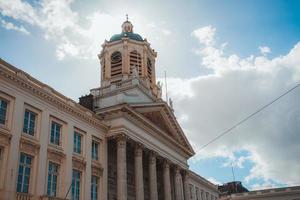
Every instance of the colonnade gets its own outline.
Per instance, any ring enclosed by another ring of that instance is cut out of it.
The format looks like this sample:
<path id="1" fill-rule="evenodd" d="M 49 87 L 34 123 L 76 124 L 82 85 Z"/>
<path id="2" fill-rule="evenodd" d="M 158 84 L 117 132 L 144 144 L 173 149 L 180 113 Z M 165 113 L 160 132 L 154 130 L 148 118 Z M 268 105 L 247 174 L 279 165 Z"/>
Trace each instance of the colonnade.
<path id="1" fill-rule="evenodd" d="M 149 160 L 149 171 L 147 172 L 143 171 L 143 145 L 136 143 L 134 151 L 134 163 L 135 185 L 135 200 L 144 200 L 144 184 L 143 173 L 149 173 L 149 194 L 150 200 L 158 200 L 157 175 L 157 164 L 158 154 L 150 150 L 148 158 Z M 158 178 L 163 178 L 163 182 L 164 200 L 189 200 L 188 179 L 188 173 L 177 165 L 172 164 L 166 159 L 159 157 L 159 159 L 163 159 L 163 177 Z M 117 196 L 118 200 L 127 200 L 127 179 L 126 156 L 126 147 L 128 139 L 126 136 L 119 136 L 116 138 L 117 144 Z M 175 199 L 172 199 L 171 178 L 173 174 L 174 186 L 173 191 Z M 174 169 L 174 173 L 171 174 L 170 169 L 172 166 Z"/>

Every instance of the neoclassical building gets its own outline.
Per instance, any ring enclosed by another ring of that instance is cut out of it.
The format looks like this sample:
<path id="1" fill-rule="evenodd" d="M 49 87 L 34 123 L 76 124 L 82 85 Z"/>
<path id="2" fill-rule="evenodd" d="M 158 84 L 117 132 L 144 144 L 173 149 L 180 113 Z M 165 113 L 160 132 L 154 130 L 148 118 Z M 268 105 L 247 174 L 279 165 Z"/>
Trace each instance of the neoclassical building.
<path id="1" fill-rule="evenodd" d="M 122 25 L 122 32 L 113 36 L 102 45 L 102 50 L 98 56 L 100 61 L 101 69 L 101 86 L 90 90 L 90 95 L 81 97 L 79 104 L 61 94 L 49 86 L 35 79 L 25 72 L 0 59 L 0 199 L 9 200 L 59 200 L 63 199 L 82 200 L 215 200 L 220 196 L 216 186 L 190 170 L 186 161 L 194 155 L 194 151 L 177 121 L 172 107 L 161 99 L 161 86 L 156 80 L 155 70 L 156 66 L 155 62 L 157 54 L 151 47 L 147 40 L 133 32 L 133 25 L 127 19 Z"/>

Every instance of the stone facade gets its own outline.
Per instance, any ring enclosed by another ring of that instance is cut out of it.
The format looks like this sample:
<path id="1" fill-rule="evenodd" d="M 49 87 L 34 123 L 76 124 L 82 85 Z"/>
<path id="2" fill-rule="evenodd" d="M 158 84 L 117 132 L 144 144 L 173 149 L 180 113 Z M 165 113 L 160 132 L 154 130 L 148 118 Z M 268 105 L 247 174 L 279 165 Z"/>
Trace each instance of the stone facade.
<path id="1" fill-rule="evenodd" d="M 161 85 L 156 83 L 155 68 L 156 52 L 151 48 L 149 43 L 133 32 L 133 26 L 128 20 L 122 24 L 122 33 L 114 36 L 103 44 L 99 57 L 102 68 L 101 73 L 101 86 L 92 90 L 89 96 L 80 98 L 85 108 L 27 74 L 2 60 L 0 62 L 0 95 L 1 105 L 5 111 L 0 126 L 0 199 L 11 200 L 19 199 L 30 200 L 40 199 L 49 200 L 67 199 L 94 200 L 186 200 L 190 199 L 199 200 L 198 189 L 205 193 L 201 200 L 213 200 L 218 198 L 218 191 L 216 186 L 189 170 L 187 160 L 194 155 L 194 151 L 177 121 L 172 108 L 161 99 Z"/>

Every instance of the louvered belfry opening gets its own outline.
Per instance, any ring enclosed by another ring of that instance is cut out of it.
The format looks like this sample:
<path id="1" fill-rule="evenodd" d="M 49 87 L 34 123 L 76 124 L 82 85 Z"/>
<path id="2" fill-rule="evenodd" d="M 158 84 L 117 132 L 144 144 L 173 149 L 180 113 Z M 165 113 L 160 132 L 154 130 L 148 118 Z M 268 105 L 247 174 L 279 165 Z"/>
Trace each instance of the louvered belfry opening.
<path id="1" fill-rule="evenodd" d="M 141 54 L 139 53 L 135 50 L 133 51 L 131 51 L 130 54 L 130 74 L 132 74 L 134 66 L 135 68 L 136 66 L 138 73 L 139 77 L 143 76 L 142 75 L 142 63 Z"/>
<path id="2" fill-rule="evenodd" d="M 147 62 L 147 75 L 149 79 L 150 83 L 151 86 L 152 84 L 152 63 L 150 59 L 148 57 Z"/>
<path id="3" fill-rule="evenodd" d="M 105 79 L 106 67 L 105 59 L 103 59 L 102 66 L 102 80 L 104 80 Z"/>
<path id="4" fill-rule="evenodd" d="M 111 58 L 111 76 L 112 82 L 110 83 L 113 83 L 118 82 L 122 80 L 122 55 L 119 51 L 115 51 L 117 52 L 112 53 Z"/>

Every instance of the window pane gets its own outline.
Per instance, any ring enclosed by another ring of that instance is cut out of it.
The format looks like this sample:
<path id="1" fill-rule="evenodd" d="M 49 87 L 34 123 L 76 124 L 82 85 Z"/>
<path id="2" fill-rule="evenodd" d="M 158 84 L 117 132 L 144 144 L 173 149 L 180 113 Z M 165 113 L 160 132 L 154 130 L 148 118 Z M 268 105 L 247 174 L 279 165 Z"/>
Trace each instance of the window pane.
<path id="1" fill-rule="evenodd" d="M 6 121 L 6 116 L 7 106 L 7 102 L 3 100 L 0 99 L 0 124 L 3 124 L 4 125 Z"/>
<path id="2" fill-rule="evenodd" d="M 77 154 L 81 154 L 81 139 L 82 137 L 79 133 L 75 132 L 74 135 L 74 141 L 73 148 L 74 152 L 79 153 Z"/>
<path id="3" fill-rule="evenodd" d="M 59 145 L 60 143 L 60 135 L 61 125 L 55 122 L 52 122 L 51 129 L 51 133 L 49 134 L 51 134 L 50 138 L 50 142 L 54 144 Z"/>
<path id="4" fill-rule="evenodd" d="M 34 135 L 35 129 L 36 114 L 28 110 L 25 110 L 24 117 L 24 119 L 23 132 L 31 135 Z"/>
<path id="5" fill-rule="evenodd" d="M 55 164 L 56 163 L 49 162 L 48 171 L 48 177 L 47 194 L 50 196 L 56 196 L 57 183 L 58 171 L 59 165 Z"/>
<path id="6" fill-rule="evenodd" d="M 32 158 L 29 156 L 23 153 L 21 153 L 20 156 L 18 173 L 17 186 L 17 192 L 28 193 L 29 183 L 30 179 L 31 167 L 31 162 Z"/>
<path id="7" fill-rule="evenodd" d="M 81 177 L 80 171 L 76 170 L 73 170 L 72 175 L 72 200 L 79 200 L 80 196 L 80 175 Z"/>

